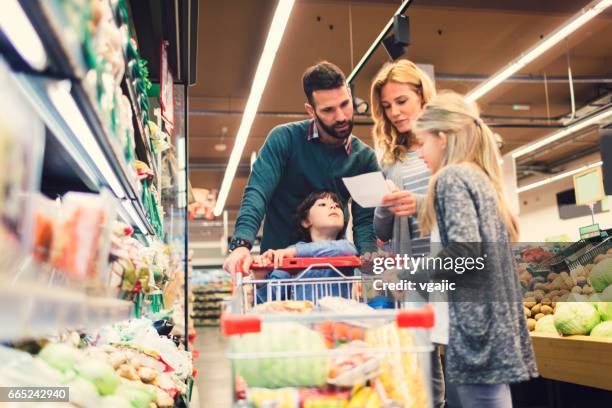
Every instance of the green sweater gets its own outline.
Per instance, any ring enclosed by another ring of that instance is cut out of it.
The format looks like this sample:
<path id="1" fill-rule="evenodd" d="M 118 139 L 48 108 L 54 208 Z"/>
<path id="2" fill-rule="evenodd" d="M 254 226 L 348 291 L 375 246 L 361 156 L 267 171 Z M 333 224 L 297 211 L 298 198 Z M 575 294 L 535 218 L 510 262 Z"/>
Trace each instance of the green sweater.
<path id="1" fill-rule="evenodd" d="M 297 242 L 295 216 L 298 205 L 314 190 L 330 190 L 335 192 L 343 199 L 345 219 L 348 219 L 348 203 L 350 196 L 341 178 L 380 170 L 374 151 L 356 137 L 351 136 L 349 154 L 345 146 L 333 147 L 323 144 L 320 139 L 309 139 L 309 133 L 312 120 L 283 124 L 273 129 L 268 136 L 254 165 L 245 190 L 235 228 L 235 236 L 253 242 L 265 215 L 261 250 L 285 248 Z M 373 228 L 373 208 L 364 209 L 352 201 L 351 211 L 353 218 L 353 238 L 356 246 L 360 253 L 375 251 L 376 243 Z"/>

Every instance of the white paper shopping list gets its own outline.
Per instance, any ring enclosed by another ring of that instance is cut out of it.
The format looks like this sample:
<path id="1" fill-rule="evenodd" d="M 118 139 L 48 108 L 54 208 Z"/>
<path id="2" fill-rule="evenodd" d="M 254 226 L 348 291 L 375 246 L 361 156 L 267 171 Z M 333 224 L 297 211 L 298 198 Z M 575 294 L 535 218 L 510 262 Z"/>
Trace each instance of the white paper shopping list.
<path id="1" fill-rule="evenodd" d="M 343 178 L 343 181 L 354 201 L 362 207 L 367 208 L 381 206 L 383 197 L 391 192 L 390 191 L 386 183 L 382 172 L 372 172 L 356 176 Z"/>

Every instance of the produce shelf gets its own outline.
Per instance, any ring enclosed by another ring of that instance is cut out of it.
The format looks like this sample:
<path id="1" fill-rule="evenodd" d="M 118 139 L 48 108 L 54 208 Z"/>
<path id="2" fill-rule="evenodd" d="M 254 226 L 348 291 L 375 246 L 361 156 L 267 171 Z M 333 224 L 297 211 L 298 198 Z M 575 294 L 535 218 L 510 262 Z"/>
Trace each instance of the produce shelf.
<path id="1" fill-rule="evenodd" d="M 575 336 L 561 337 L 553 334 L 539 333 L 530 333 L 540 375 L 544 378 L 603 389 L 612 392 L 612 339 L 600 338 L 596 339 L 588 336 Z"/>
<path id="2" fill-rule="evenodd" d="M 96 328 L 128 319 L 132 316 L 133 304 L 130 302 L 111 298 L 91 297 L 80 291 L 37 283 L 20 282 L 14 285 L 0 285 L 0 313 L 4 322 L 0 337 L 0 341 L 14 341 L 22 339 L 43 337 L 54 334 L 67 329 L 79 329 Z"/>

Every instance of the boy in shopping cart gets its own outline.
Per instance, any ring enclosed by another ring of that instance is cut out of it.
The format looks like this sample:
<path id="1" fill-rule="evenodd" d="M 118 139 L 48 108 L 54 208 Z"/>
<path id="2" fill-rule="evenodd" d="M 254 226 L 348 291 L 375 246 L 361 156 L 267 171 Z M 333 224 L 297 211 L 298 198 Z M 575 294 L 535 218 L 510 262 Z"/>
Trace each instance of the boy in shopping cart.
<path id="1" fill-rule="evenodd" d="M 287 280 L 292 278 L 291 274 L 278 268 L 285 258 L 304 257 L 356 256 L 358 252 L 354 244 L 344 238 L 346 227 L 344 220 L 343 207 L 339 197 L 332 191 L 317 191 L 310 194 L 298 207 L 296 214 L 296 225 L 300 238 L 299 242 L 284 249 L 270 249 L 254 259 L 254 266 L 274 265 L 274 269 L 264 277 L 269 280 Z M 269 297 L 266 285 L 257 289 L 258 303 L 275 300 L 285 300 L 291 296 L 289 285 L 280 289 L 280 299 L 277 299 L 277 291 L 272 290 Z M 294 300 L 315 300 L 313 290 L 317 290 L 314 284 L 295 287 L 294 294 Z M 299 279 L 320 278 L 339 278 L 338 273 L 331 269 L 318 269 L 305 272 Z M 329 296 L 335 296 L 350 297 L 349 287 L 344 285 L 331 286 Z"/>

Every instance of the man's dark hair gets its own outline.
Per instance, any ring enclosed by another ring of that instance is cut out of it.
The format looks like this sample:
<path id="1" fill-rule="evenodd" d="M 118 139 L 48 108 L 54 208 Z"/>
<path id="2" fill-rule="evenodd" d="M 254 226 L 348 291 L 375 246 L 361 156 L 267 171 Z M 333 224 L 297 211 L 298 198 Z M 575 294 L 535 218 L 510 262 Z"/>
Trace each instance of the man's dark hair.
<path id="1" fill-rule="evenodd" d="M 304 92 L 310 105 L 314 106 L 312 95 L 314 91 L 335 89 L 345 85 L 346 81 L 345 75 L 339 67 L 327 61 L 323 61 L 308 68 L 304 73 L 302 77 Z"/>
<path id="2" fill-rule="evenodd" d="M 308 221 L 309 211 L 319 199 L 329 198 L 337 204 L 340 208 L 344 207 L 343 203 L 339 196 L 335 192 L 327 190 L 319 190 L 311 193 L 301 202 L 296 211 L 295 221 L 297 228 L 297 237 L 300 241 L 307 242 L 311 242 L 312 240 L 309 229 L 302 226 L 302 222 Z M 337 235 L 336 239 L 340 239 L 344 237 L 347 225 L 345 216 L 344 228 Z"/>

